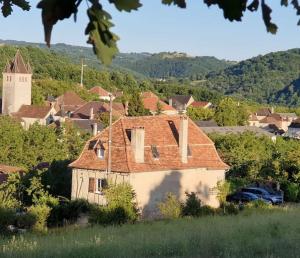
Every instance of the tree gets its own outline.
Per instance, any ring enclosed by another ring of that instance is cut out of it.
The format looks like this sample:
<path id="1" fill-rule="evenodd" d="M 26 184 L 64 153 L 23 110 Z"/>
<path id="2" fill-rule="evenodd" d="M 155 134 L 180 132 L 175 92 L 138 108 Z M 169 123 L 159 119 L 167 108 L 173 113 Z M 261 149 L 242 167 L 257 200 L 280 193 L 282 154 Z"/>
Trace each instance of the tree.
<path id="1" fill-rule="evenodd" d="M 200 120 L 209 120 L 213 118 L 214 114 L 214 110 L 209 108 L 199 108 L 190 106 L 187 110 L 187 114 L 191 119 L 195 121 Z"/>
<path id="2" fill-rule="evenodd" d="M 247 123 L 248 117 L 248 113 L 245 107 L 237 102 L 230 98 L 226 97 L 226 98 L 222 99 L 216 109 L 215 115 L 214 118 L 217 123 L 221 126 L 231 126 L 244 125 Z"/>
<path id="3" fill-rule="evenodd" d="M 87 0 L 88 5 L 87 12 L 89 22 L 85 30 L 85 34 L 88 35 L 88 43 L 92 44 L 94 52 L 101 61 L 105 64 L 109 64 L 118 51 L 117 45 L 118 37 L 110 30 L 113 25 L 110 14 L 105 11 L 100 3 L 100 0 Z M 271 14 L 272 10 L 265 2 L 265 0 L 203 0 L 207 6 L 216 5 L 223 10 L 224 18 L 230 21 L 241 21 L 243 16 L 246 11 L 257 11 L 261 6 L 262 15 L 267 31 L 273 34 L 277 33 L 277 25 L 272 22 Z M 42 20 L 44 27 L 45 37 L 45 41 L 50 47 L 51 33 L 54 25 L 60 20 L 69 19 L 73 14 L 75 22 L 79 6 L 84 1 L 80 0 L 41 0 L 36 7 L 42 9 Z M 12 7 L 17 6 L 29 12 L 30 8 L 29 2 L 25 0 L 0 0 L 2 14 L 6 17 L 12 13 Z M 125 0 L 108 0 L 110 4 L 114 4 L 117 10 L 130 12 L 133 10 L 138 10 L 142 5 L 139 0 L 123 1 Z M 162 0 L 162 4 L 170 5 L 172 4 L 185 9 L 187 5 L 186 0 Z M 290 3 L 296 10 L 298 15 L 300 15 L 300 6 L 298 0 L 292 0 Z M 290 5 L 288 0 L 281 0 L 281 5 L 286 7 Z"/>
<path id="4" fill-rule="evenodd" d="M 141 92 L 136 91 L 134 92 L 133 92 L 129 101 L 128 110 L 128 115 L 131 116 L 139 116 L 148 115 L 150 114 L 149 110 L 145 109 L 140 93 Z"/>

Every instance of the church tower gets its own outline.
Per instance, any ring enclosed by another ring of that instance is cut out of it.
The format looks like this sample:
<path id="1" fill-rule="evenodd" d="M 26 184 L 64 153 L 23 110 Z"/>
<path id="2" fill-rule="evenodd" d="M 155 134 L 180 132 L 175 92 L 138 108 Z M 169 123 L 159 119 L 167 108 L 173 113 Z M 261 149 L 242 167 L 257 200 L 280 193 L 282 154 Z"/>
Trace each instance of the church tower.
<path id="1" fill-rule="evenodd" d="M 18 50 L 13 60 L 7 63 L 3 72 L 3 79 L 2 102 L 2 114 L 6 115 L 10 115 L 10 114 L 18 111 L 22 105 L 31 105 L 31 85 L 32 71 L 29 63 L 25 64 L 19 50 Z"/>

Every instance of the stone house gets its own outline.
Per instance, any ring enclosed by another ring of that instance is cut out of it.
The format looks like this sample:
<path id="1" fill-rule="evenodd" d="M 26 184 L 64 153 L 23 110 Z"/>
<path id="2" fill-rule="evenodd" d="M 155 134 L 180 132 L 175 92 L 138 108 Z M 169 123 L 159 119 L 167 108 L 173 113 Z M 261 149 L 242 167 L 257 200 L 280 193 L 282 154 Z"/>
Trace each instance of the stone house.
<path id="1" fill-rule="evenodd" d="M 161 115 L 159 116 L 131 117 L 122 117 L 112 125 L 111 166 L 111 172 L 107 172 L 108 158 L 108 128 L 103 131 L 88 141 L 78 159 L 69 165 L 72 169 L 72 199 L 83 198 L 91 202 L 99 204 L 105 204 L 105 197 L 103 193 L 103 187 L 108 180 L 115 182 L 127 182 L 131 184 L 136 194 L 137 203 L 144 216 L 155 216 L 158 202 L 162 201 L 168 192 L 172 192 L 183 202 L 186 197 L 185 192 L 195 192 L 203 203 L 215 207 L 219 205 L 216 188 L 217 182 L 225 179 L 225 171 L 229 168 L 220 158 L 213 143 L 194 122 L 185 116 L 173 115 Z"/>
<path id="2" fill-rule="evenodd" d="M 96 86 L 92 88 L 88 91 L 91 93 L 95 94 L 99 97 L 99 101 L 100 100 L 110 101 L 110 94 L 112 94 L 101 87 L 100 86 Z M 113 99 L 116 97 L 112 96 L 112 100 Z"/>
<path id="3" fill-rule="evenodd" d="M 174 95 L 176 96 L 172 96 L 169 100 L 169 105 L 176 109 L 177 111 L 181 111 L 185 110 L 195 101 L 193 97 L 194 96 L 188 95 L 190 96 L 180 95 Z"/>
<path id="4" fill-rule="evenodd" d="M 54 122 L 54 116 L 56 112 L 57 111 L 53 108 L 55 107 L 47 106 L 42 106 L 26 105 L 22 105 L 18 112 L 10 114 L 14 117 L 20 120 L 21 123 L 24 128 L 24 129 L 28 129 L 31 125 L 37 122 L 38 124 L 43 125 L 48 125 Z"/>
<path id="5" fill-rule="evenodd" d="M 142 99 L 144 107 L 149 110 L 152 115 L 154 115 L 157 113 L 158 105 L 160 106 L 161 112 L 162 114 L 171 115 L 175 114 L 178 112 L 173 107 L 160 100 L 158 96 L 153 93 L 149 91 L 150 92 L 143 92 L 142 95 Z"/>

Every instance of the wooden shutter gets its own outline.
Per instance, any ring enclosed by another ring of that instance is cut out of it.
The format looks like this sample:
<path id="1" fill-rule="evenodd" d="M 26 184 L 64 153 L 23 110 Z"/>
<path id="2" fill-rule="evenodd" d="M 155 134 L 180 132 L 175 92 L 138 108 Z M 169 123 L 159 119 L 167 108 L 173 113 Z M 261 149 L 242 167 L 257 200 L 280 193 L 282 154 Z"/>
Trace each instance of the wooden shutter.
<path id="1" fill-rule="evenodd" d="M 95 178 L 89 178 L 89 181 L 88 192 L 93 193 L 95 192 Z"/>

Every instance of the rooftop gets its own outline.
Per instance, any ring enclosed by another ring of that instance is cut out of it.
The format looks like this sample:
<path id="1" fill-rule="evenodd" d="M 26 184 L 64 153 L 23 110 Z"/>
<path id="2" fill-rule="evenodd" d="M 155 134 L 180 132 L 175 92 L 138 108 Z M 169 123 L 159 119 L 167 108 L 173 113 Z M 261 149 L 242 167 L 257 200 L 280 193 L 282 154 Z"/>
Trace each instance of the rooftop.
<path id="1" fill-rule="evenodd" d="M 95 94 L 96 94 L 101 97 L 109 97 L 109 95 L 110 93 L 101 87 L 100 86 L 96 86 L 92 88 L 88 91 Z"/>
<path id="2" fill-rule="evenodd" d="M 49 113 L 51 111 L 52 107 L 48 106 L 42 106 L 26 105 L 22 105 L 18 112 L 11 114 L 15 117 L 20 118 L 35 118 L 42 119 L 46 117 Z"/>
<path id="3" fill-rule="evenodd" d="M 203 108 L 207 107 L 211 105 L 211 103 L 206 101 L 194 101 L 191 105 L 192 107 L 196 107 L 201 108 L 201 107 Z"/>
<path id="4" fill-rule="evenodd" d="M 159 102 L 162 111 L 175 111 L 175 109 L 169 105 L 164 102 L 160 100 L 158 96 L 151 92 L 145 92 L 141 94 L 143 95 L 142 96 L 143 102 L 145 108 L 151 111 L 157 111 L 157 106 Z"/>
<path id="5" fill-rule="evenodd" d="M 228 167 L 220 158 L 215 148 L 214 144 L 192 120 L 188 119 L 188 143 L 191 154 L 188 159 L 188 163 L 182 163 L 179 151 L 178 140 L 180 116 L 176 115 L 163 115 L 159 116 L 131 117 L 122 117 L 113 124 L 112 129 L 112 171 L 123 173 L 130 173 L 154 171 L 190 169 L 195 168 L 218 169 L 227 169 Z M 84 149 L 79 158 L 70 165 L 71 167 L 95 170 L 106 170 L 107 166 L 107 152 L 105 150 L 105 159 L 101 160 L 96 156 L 95 148 L 100 144 L 107 150 L 108 144 L 108 130 L 106 127 L 101 133 L 89 140 L 86 144 Z M 144 154 L 145 158 L 144 163 L 136 163 L 134 159 L 133 151 L 131 147 L 131 129 L 135 127 L 143 127 L 145 131 L 145 139 Z M 152 149 L 154 145 L 159 153 L 159 159 L 153 158 Z"/>
<path id="6" fill-rule="evenodd" d="M 14 73 L 31 74 L 32 72 L 32 70 L 28 62 L 26 65 L 21 54 L 19 50 L 18 49 L 13 60 L 7 63 L 5 67 L 3 72 L 6 73 Z"/>

